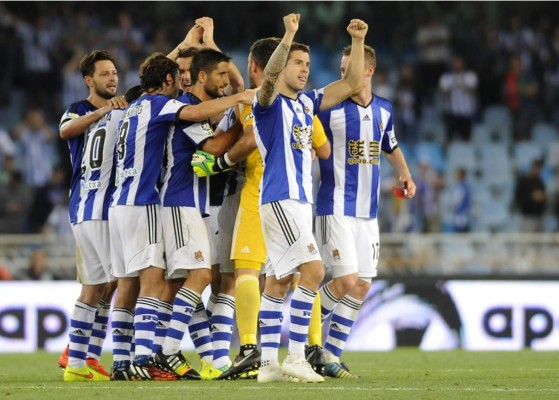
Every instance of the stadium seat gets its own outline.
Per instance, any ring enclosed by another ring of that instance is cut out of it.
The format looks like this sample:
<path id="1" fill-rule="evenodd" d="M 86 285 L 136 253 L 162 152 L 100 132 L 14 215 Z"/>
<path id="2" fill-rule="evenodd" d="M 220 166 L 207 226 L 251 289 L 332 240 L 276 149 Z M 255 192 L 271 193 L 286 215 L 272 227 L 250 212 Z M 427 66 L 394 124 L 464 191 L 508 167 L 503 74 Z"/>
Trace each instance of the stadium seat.
<path id="1" fill-rule="evenodd" d="M 510 223 L 511 219 L 510 212 L 510 204 L 509 195 L 505 186 L 501 188 L 494 186 L 488 186 L 483 194 L 480 190 L 475 198 L 476 204 L 476 220 L 475 225 L 477 231 L 486 232 L 506 232 L 510 230 Z"/>
<path id="2" fill-rule="evenodd" d="M 472 178 L 477 170 L 478 166 L 474 146 L 471 142 L 455 141 L 448 146 L 446 157 L 447 162 L 446 169 L 447 182 L 452 182 L 454 173 L 458 168 L 462 168 L 466 170 L 468 178 Z"/>
<path id="3" fill-rule="evenodd" d="M 485 183 L 492 184 L 497 184 L 509 182 L 512 182 L 513 178 L 513 167 L 508 149 L 505 144 L 496 142 L 489 142 L 479 149 L 479 153 L 480 157 L 479 162 L 479 169 L 481 178 Z"/>
<path id="4" fill-rule="evenodd" d="M 553 168 L 559 168 L 559 141 L 549 145 L 549 147 L 547 147 L 547 155 L 545 164 L 550 167 Z"/>
<path id="5" fill-rule="evenodd" d="M 559 142 L 559 133 L 556 127 L 552 124 L 543 122 L 539 122 L 534 125 L 531 132 L 531 139 L 535 142 L 542 146 L 548 147 L 555 143 Z"/>
<path id="6" fill-rule="evenodd" d="M 522 172 L 526 172 L 529 168 L 534 160 L 541 158 L 544 156 L 543 148 L 537 143 L 533 141 L 522 141 L 520 142 L 516 142 L 513 146 L 513 153 L 514 167 L 518 171 Z"/>
<path id="7" fill-rule="evenodd" d="M 483 123 L 488 127 L 490 133 L 490 137 L 496 140 L 510 143 L 512 136 L 512 117 L 508 108 L 503 105 L 488 106 L 483 112 L 482 119 Z"/>
<path id="8" fill-rule="evenodd" d="M 417 162 L 425 162 L 431 166 L 435 170 L 439 172 L 443 171 L 445 167 L 445 159 L 441 145 L 438 143 L 430 141 L 419 141 L 415 146 L 415 157 L 414 157 Z"/>

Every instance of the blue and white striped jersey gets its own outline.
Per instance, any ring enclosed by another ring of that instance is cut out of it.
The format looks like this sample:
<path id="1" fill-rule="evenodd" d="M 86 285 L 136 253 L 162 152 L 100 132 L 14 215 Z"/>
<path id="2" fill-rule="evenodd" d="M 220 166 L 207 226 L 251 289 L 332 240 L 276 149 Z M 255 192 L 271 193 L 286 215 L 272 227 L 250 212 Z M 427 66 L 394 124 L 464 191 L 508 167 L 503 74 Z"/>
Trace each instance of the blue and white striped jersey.
<path id="1" fill-rule="evenodd" d="M 81 165 L 80 198 L 77 211 L 77 223 L 89 220 L 108 220 L 108 211 L 114 186 L 114 157 L 118 123 L 124 114 L 123 110 L 115 109 L 91 125 L 85 137 L 85 148 Z"/>
<path id="2" fill-rule="evenodd" d="M 185 104 L 177 100 L 161 94 L 155 95 L 144 95 L 132 103 L 125 109 L 123 118 L 119 121 L 116 151 L 117 166 L 115 180 L 115 189 L 111 206 L 122 205 L 139 205 L 160 204 L 159 183 L 161 173 L 166 140 L 169 132 L 177 118 L 178 113 Z"/>
<path id="3" fill-rule="evenodd" d="M 318 112 L 323 96 L 323 89 L 299 92 L 295 100 L 278 94 L 272 105 L 268 109 L 260 106 L 256 97 L 253 104 L 254 130 L 257 145 L 263 160 L 264 168 L 261 186 L 260 205 L 284 199 L 295 199 L 309 203 L 313 203 L 312 184 L 312 153 L 313 115 Z"/>
<path id="4" fill-rule="evenodd" d="M 209 206 L 209 186 L 207 177 L 200 178 L 195 174 L 191 165 L 192 156 L 202 142 L 215 134 L 209 121 L 197 122 L 180 121 L 172 127 L 167 140 L 166 161 L 165 172 L 161 194 L 163 206 L 168 207 L 176 206 L 193 207 L 199 209 L 204 214 Z M 187 105 L 195 105 L 201 103 L 201 100 L 191 93 L 185 93 L 178 99 Z"/>
<path id="5" fill-rule="evenodd" d="M 369 106 L 362 107 L 349 99 L 328 110 L 322 111 L 318 115 L 325 129 L 326 134 L 332 145 L 332 155 L 326 160 L 320 160 L 321 181 L 317 196 L 316 215 L 341 215 L 364 218 L 377 218 L 380 185 L 380 176 L 379 172 L 381 151 L 391 153 L 398 145 L 394 134 L 392 105 L 388 100 L 375 96 Z"/>
<path id="6" fill-rule="evenodd" d="M 69 216 L 71 224 L 76 224 L 78 220 L 77 215 L 77 211 L 80 198 L 80 183 L 82 175 L 81 168 L 84 148 L 85 138 L 85 134 L 81 134 L 68 140 L 68 144 L 72 169 L 71 183 L 69 197 Z M 77 118 L 95 111 L 97 108 L 87 100 L 84 100 L 71 104 L 62 116 L 59 126 L 60 128 L 73 119 Z"/>

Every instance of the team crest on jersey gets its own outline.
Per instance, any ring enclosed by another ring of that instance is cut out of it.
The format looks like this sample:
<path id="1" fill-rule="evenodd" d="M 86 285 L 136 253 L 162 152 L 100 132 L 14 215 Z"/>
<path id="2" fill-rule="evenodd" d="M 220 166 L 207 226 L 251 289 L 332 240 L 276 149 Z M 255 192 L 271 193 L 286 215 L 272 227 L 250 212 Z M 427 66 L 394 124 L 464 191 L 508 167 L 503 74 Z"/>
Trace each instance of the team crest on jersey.
<path id="1" fill-rule="evenodd" d="M 310 111 L 309 107 L 305 106 L 304 109 L 305 113 L 308 113 L 306 114 L 310 113 Z"/>
<path id="2" fill-rule="evenodd" d="M 199 262 L 203 262 L 204 261 L 204 257 L 202 251 L 199 250 L 194 253 L 195 260 Z"/>
<path id="3" fill-rule="evenodd" d="M 312 126 L 307 126 L 303 127 L 296 124 L 293 128 L 293 137 L 296 143 L 292 143 L 292 148 L 300 150 L 309 149 L 312 145 Z"/>
<path id="4" fill-rule="evenodd" d="M 379 127 L 382 132 L 384 130 L 384 126 L 382 120 L 379 124 Z"/>
<path id="5" fill-rule="evenodd" d="M 316 247 L 315 249 L 314 243 L 313 245 L 312 243 L 308 245 L 308 251 L 312 254 L 316 254 L 317 252 Z"/>
<path id="6" fill-rule="evenodd" d="M 333 260 L 339 261 L 340 259 L 340 254 L 338 249 L 334 249 L 332 252 L 332 257 L 335 259 Z"/>

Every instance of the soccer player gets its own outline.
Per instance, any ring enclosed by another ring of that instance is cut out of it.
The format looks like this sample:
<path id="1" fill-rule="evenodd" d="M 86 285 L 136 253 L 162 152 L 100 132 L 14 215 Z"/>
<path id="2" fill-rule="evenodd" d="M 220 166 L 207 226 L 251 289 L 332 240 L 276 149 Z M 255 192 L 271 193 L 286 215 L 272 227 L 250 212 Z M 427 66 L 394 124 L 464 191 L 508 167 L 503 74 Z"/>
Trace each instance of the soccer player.
<path id="1" fill-rule="evenodd" d="M 205 213 L 210 215 L 204 219 L 210 233 L 210 252 L 212 268 L 212 295 L 207 310 L 202 301 L 198 304 L 189 324 L 189 332 L 201 361 L 200 375 L 202 379 L 211 379 L 219 375 L 226 365 L 230 365 L 229 350 L 233 327 L 234 300 L 233 267 L 228 270 L 230 246 L 225 245 L 231 239 L 225 228 L 230 224 L 232 230 L 232 222 L 228 224 L 225 210 L 229 209 L 229 204 L 237 211 L 233 195 L 225 197 L 226 208 L 222 209 L 218 206 L 224 201 L 224 181 L 210 180 L 209 210 Z M 176 61 L 179 66 L 181 89 L 185 92 L 190 92 L 192 85 L 190 66 L 192 58 L 200 48 L 211 48 L 220 51 L 213 39 L 213 20 L 207 16 L 196 20 L 195 25 L 188 33 L 181 45 L 190 47 L 183 48 L 177 47 L 168 57 L 176 54 Z M 160 302 L 159 317 L 153 349 L 155 354 L 159 348 L 165 336 L 172 312 L 174 298 L 179 288 L 183 285 L 184 278 L 168 279 L 164 294 Z M 235 93 L 244 89 L 244 83 L 241 75 L 234 63 L 229 62 L 229 84 L 225 90 L 230 93 Z M 230 108 L 221 121 L 216 133 L 227 131 L 236 119 Z M 231 189 L 233 185 L 228 185 L 228 195 L 233 194 Z M 214 321 L 210 335 L 210 316 Z M 218 230 L 218 219 L 222 217 L 222 222 Z M 227 257 L 222 256 L 227 249 Z M 219 235 L 213 235 L 217 230 Z M 212 337 L 216 339 L 213 343 Z"/>
<path id="2" fill-rule="evenodd" d="M 240 119 L 243 126 L 243 135 L 219 161 L 221 166 L 239 163 L 246 158 L 245 183 L 242 189 L 239 209 L 236 217 L 231 257 L 235 263 L 235 311 L 241 347 L 232 367 L 221 375 L 218 379 L 236 379 L 247 373 L 258 372 L 260 361 L 260 353 L 257 348 L 257 328 L 260 299 L 259 276 L 267 258 L 267 253 L 261 226 L 258 201 L 259 197 L 259 188 L 262 176 L 262 160 L 254 138 L 252 107 L 243 105 Z M 270 57 L 280 42 L 280 38 L 264 38 L 256 41 L 250 48 L 247 69 L 251 87 L 255 88 L 261 85 L 264 69 Z M 320 158 L 328 158 L 330 154 L 330 146 L 319 120 L 316 116 L 313 122 L 313 147 Z M 315 324 L 313 333 L 308 335 L 310 347 L 322 345 L 319 301 L 317 301 L 318 309 L 315 314 L 318 318 Z M 221 169 L 218 165 L 214 170 Z"/>
<path id="3" fill-rule="evenodd" d="M 377 274 L 377 265 L 379 257 L 379 229 L 377 217 L 380 179 L 379 171 L 381 150 L 394 169 L 404 189 L 406 199 L 414 198 L 416 188 L 404 156 L 398 145 L 394 132 L 392 104 L 387 100 L 372 93 L 372 80 L 376 65 L 376 56 L 373 48 L 365 45 L 365 58 L 361 73 L 361 89 L 339 104 L 318 114 L 333 145 L 333 156 L 327 160 L 320 160 L 321 180 L 317 196 L 316 213 L 317 239 L 324 262 L 332 271 L 333 279 L 320 289 L 323 320 L 331 315 L 324 351 L 326 363 L 324 370 L 326 376 L 347 379 L 358 379 L 339 359 L 354 322 L 357 317 L 363 301 L 371 285 L 371 281 Z M 352 47 L 346 47 L 343 51 L 340 70 L 343 77 L 348 73 Z"/>
<path id="4" fill-rule="evenodd" d="M 64 381 L 109 380 L 109 374 L 99 362 L 103 342 L 106 335 L 106 328 L 110 303 L 114 289 L 111 267 L 108 222 L 108 202 L 112 187 L 111 181 L 112 153 L 115 139 L 105 133 L 116 127 L 117 119 L 111 118 L 109 113 L 117 107 L 124 107 L 126 104 L 122 98 L 116 97 L 118 82 L 118 75 L 114 60 L 108 52 L 101 50 L 95 50 L 85 55 L 80 62 L 80 70 L 90 93 L 87 99 L 71 104 L 62 117 L 60 124 L 60 137 L 68 142 L 71 155 L 72 174 L 69 207 L 70 221 L 77 245 L 77 266 L 78 280 L 83 286 L 74 308 L 70 322 L 71 328 L 67 363 L 64 374 Z M 66 362 L 64 354 L 60 358 L 59 363 Z"/>
<path id="5" fill-rule="evenodd" d="M 163 208 L 162 213 L 167 261 L 167 270 L 169 278 L 175 278 L 187 275 L 187 279 L 176 295 L 171 319 L 163 345 L 155 357 L 156 362 L 165 369 L 173 371 L 181 378 L 190 379 L 201 379 L 181 353 L 180 346 L 185 331 L 196 308 L 200 301 L 201 293 L 211 281 L 210 247 L 209 238 L 202 216 L 207 211 L 208 193 L 207 178 L 199 179 L 193 171 L 190 160 L 199 146 L 204 151 L 219 156 L 234 143 L 240 130 L 240 125 L 215 137 L 209 121 L 197 121 L 193 120 L 177 124 L 170 133 L 167 143 L 167 164 L 161 192 Z M 206 103 L 223 96 L 229 83 L 229 72 L 230 58 L 221 52 L 211 49 L 201 49 L 194 55 L 190 68 L 193 88 L 178 99 L 187 105 L 185 109 Z M 215 369 L 228 368 L 229 364 L 219 365 L 214 364 Z"/>
<path id="6" fill-rule="evenodd" d="M 175 99 L 178 93 L 178 65 L 161 53 L 153 53 L 140 66 L 140 79 L 144 92 L 142 96 L 128 106 L 118 128 L 116 186 L 110 211 L 114 216 L 115 223 L 110 225 L 111 243 L 115 243 L 113 250 L 122 258 L 128 276 L 138 275 L 140 280 L 140 293 L 136 304 L 134 321 L 135 339 L 135 359 L 128 369 L 131 379 L 151 380 L 149 370 L 152 366 L 152 346 L 158 315 L 159 298 L 165 285 L 165 273 L 166 267 L 163 257 L 164 248 L 158 182 L 163 162 L 164 150 L 169 130 L 176 120 L 202 121 L 239 103 L 251 99 L 254 93 L 246 92 L 210 101 L 203 105 L 199 104 L 189 106 Z"/>
<path id="7" fill-rule="evenodd" d="M 263 81 L 253 105 L 255 135 L 258 147 L 264 161 L 264 167 L 260 198 L 260 212 L 265 242 L 272 267 L 267 271 L 266 284 L 262 297 L 259 317 L 262 354 L 258 382 L 285 380 L 286 376 L 305 382 L 322 382 L 325 378 L 316 373 L 305 358 L 304 348 L 307 337 L 311 311 L 315 296 L 324 275 L 324 269 L 312 230 L 312 184 L 311 163 L 312 125 L 313 117 L 318 111 L 330 108 L 347 98 L 360 87 L 362 70 L 356 67 L 363 65 L 363 44 L 368 25 L 357 19 L 351 20 L 347 29 L 352 38 L 352 50 L 347 72 L 342 79 L 334 82 L 320 90 L 302 91 L 308 79 L 310 63 L 309 48 L 303 45 L 291 45 L 299 26 L 300 14 L 290 14 L 284 17 L 285 34 L 270 59 L 264 71 Z M 295 271 L 301 272 L 300 281 L 292 296 L 290 308 L 289 351 L 280 370 L 278 358 L 280 339 L 283 303 Z"/>
<path id="8" fill-rule="evenodd" d="M 113 364 L 110 377 L 112 381 L 125 381 L 130 380 L 128 373 L 128 368 L 132 360 L 132 345 L 134 334 L 134 311 L 139 292 L 139 279 L 137 275 L 128 276 L 122 258 L 111 252 L 112 275 L 117 279 L 117 289 L 111 316 L 112 316 L 113 360 Z M 111 135 L 111 153 L 110 160 L 113 170 L 112 182 L 114 191 L 114 181 L 116 138 L 118 135 L 118 123 L 110 129 L 112 130 L 107 130 L 106 135 Z M 140 85 L 128 89 L 124 96 L 128 104 L 140 97 L 143 91 Z M 117 123 L 122 119 L 124 112 L 118 109 L 111 111 L 111 119 L 114 119 Z M 113 221 L 114 215 L 109 212 L 109 226 Z M 105 158 L 103 162 L 108 162 L 109 158 Z M 109 204 L 113 197 L 109 197 Z"/>

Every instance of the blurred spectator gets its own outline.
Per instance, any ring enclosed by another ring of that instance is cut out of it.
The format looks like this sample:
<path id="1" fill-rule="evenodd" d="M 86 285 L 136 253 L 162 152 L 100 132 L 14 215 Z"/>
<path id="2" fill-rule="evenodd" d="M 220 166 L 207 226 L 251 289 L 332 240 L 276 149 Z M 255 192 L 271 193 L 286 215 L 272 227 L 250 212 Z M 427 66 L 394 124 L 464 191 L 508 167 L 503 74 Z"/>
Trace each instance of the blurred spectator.
<path id="1" fill-rule="evenodd" d="M 0 52 L 4 61 L 0 63 L 0 93 L 7 94 L 12 92 L 13 85 L 15 78 L 15 71 L 18 63 L 13 61 L 18 59 L 17 55 L 20 47 L 18 41 L 14 39 L 16 35 L 9 16 L 4 4 L 0 3 Z M 0 99 L 0 106 L 4 106 L 10 103 L 10 96 L 4 94 Z"/>
<path id="2" fill-rule="evenodd" d="M 4 265 L 2 261 L 0 259 L 0 281 L 7 281 L 12 280 L 12 275 L 10 271 L 7 267 L 8 266 Z"/>
<path id="3" fill-rule="evenodd" d="M 416 39 L 419 50 L 419 75 L 421 79 L 422 88 L 421 92 L 425 101 L 420 101 L 424 104 L 433 102 L 433 95 L 441 75 L 445 71 L 450 55 L 450 41 L 451 37 L 449 28 L 440 22 L 439 17 L 432 12 L 427 18 L 424 24 L 419 26 L 416 33 Z"/>
<path id="4" fill-rule="evenodd" d="M 478 89 L 481 109 L 489 106 L 503 103 L 503 92 L 501 87 L 508 65 L 507 59 L 508 57 L 506 52 L 499 44 L 498 32 L 492 27 L 488 27 L 485 32 L 485 43 L 478 47 L 480 54 L 476 57 L 477 65 L 477 72 L 479 79 Z"/>
<path id="5" fill-rule="evenodd" d="M 46 240 L 53 243 L 63 251 L 65 248 L 67 253 L 71 253 L 70 249 L 74 249 L 76 245 L 75 240 L 69 220 L 69 212 L 68 210 L 69 196 L 64 196 L 60 202 L 54 206 L 49 214 L 45 224 L 43 226 L 42 233 L 46 236 Z"/>
<path id="6" fill-rule="evenodd" d="M 437 172 L 432 169 L 430 163 L 422 159 L 418 164 L 418 171 L 414 176 L 414 180 L 416 184 L 416 195 L 411 202 L 412 212 L 414 220 L 414 226 L 413 231 L 426 233 L 429 232 L 440 232 L 439 195 L 444 183 L 444 182 Z"/>
<path id="7" fill-rule="evenodd" d="M 32 189 L 25 184 L 19 171 L 13 170 L 9 176 L 7 184 L 0 186 L 0 233 L 24 233 L 28 231 L 28 211 L 30 207 L 32 195 Z"/>
<path id="8" fill-rule="evenodd" d="M 504 88 L 506 104 L 512 113 L 514 120 L 514 138 L 517 140 L 528 140 L 530 137 L 531 129 L 540 116 L 540 111 L 538 103 L 539 95 L 539 86 L 537 81 L 530 71 L 524 66 L 520 55 L 514 53 L 510 60 L 510 67 L 505 76 Z"/>
<path id="9" fill-rule="evenodd" d="M 42 232 L 49 216 L 52 211 L 56 206 L 65 202 L 68 196 L 69 190 L 66 184 L 64 170 L 58 165 L 54 170 L 48 183 L 36 189 L 33 198 L 30 215 L 31 227 L 31 233 L 38 233 Z"/>
<path id="10" fill-rule="evenodd" d="M 32 186 L 41 186 L 46 184 L 52 175 L 53 168 L 58 159 L 57 147 L 55 141 L 57 137 L 55 132 L 45 119 L 44 112 L 38 108 L 31 108 L 27 113 L 24 120 L 17 125 L 14 129 L 14 137 L 16 141 L 18 156 L 18 165 L 24 176 L 26 183 Z"/>
<path id="11" fill-rule="evenodd" d="M 447 134 L 447 140 L 451 141 L 456 139 L 464 141 L 470 141 L 472 123 L 477 109 L 477 93 L 478 79 L 477 74 L 473 71 L 465 69 L 463 56 L 455 55 L 452 59 L 452 67 L 450 71 L 444 73 L 440 78 L 439 87 L 443 96 L 445 118 Z"/>
<path id="12" fill-rule="evenodd" d="M 72 104 L 78 99 L 86 98 L 88 95 L 88 91 L 82 75 L 79 69 L 79 64 L 81 60 L 86 53 L 84 49 L 81 46 L 77 45 L 74 49 L 73 53 L 62 69 L 63 74 L 62 95 L 61 104 Z"/>
<path id="13" fill-rule="evenodd" d="M 22 280 L 29 280 L 44 281 L 57 279 L 55 275 L 50 271 L 48 269 L 48 255 L 45 249 L 39 248 L 34 251 L 31 255 L 30 260 L 30 264 L 27 270 L 23 271 L 20 275 L 17 276 L 17 279 Z"/>
<path id="14" fill-rule="evenodd" d="M 9 185 L 13 175 L 17 172 L 21 177 L 21 173 L 17 170 L 16 165 L 15 157 L 12 155 L 6 155 L 1 162 L 2 166 L 0 170 L 0 187 L 5 187 Z"/>
<path id="15" fill-rule="evenodd" d="M 373 76 L 374 94 L 389 100 L 391 102 L 393 102 L 395 95 L 395 90 L 394 86 L 390 83 L 388 74 L 386 69 L 381 67 L 377 67 Z"/>
<path id="16" fill-rule="evenodd" d="M 472 221 L 472 207 L 471 190 L 466 180 L 466 170 L 461 168 L 460 168 L 455 171 L 455 181 L 451 190 L 451 197 L 453 213 L 452 218 L 452 227 L 454 232 L 459 233 L 463 233 L 470 232 Z"/>
<path id="17" fill-rule="evenodd" d="M 0 127 L 0 164 L 2 164 L 4 157 L 9 156 L 14 156 L 16 152 L 16 148 L 15 144 L 10 136 L 7 131 Z"/>
<path id="18" fill-rule="evenodd" d="M 144 33 L 141 29 L 135 26 L 132 17 L 128 11 L 123 10 L 118 13 L 118 26 L 109 27 L 106 37 L 106 41 L 105 48 L 109 47 L 116 46 L 115 51 L 110 51 L 117 60 L 117 68 L 121 68 L 119 60 L 127 60 L 133 68 L 131 69 L 136 69 L 141 63 L 146 54 L 144 48 L 146 44 Z"/>
<path id="19" fill-rule="evenodd" d="M 405 65 L 401 67 L 399 81 L 396 89 L 394 109 L 397 127 L 396 131 L 399 139 L 406 143 L 416 142 L 418 140 L 417 129 L 418 101 L 416 93 L 417 89 L 417 85 L 413 69 L 411 65 Z"/>
<path id="20" fill-rule="evenodd" d="M 541 177 L 541 173 L 543 168 L 543 160 L 535 160 L 532 164 L 530 170 L 524 175 L 519 176 L 517 180 L 514 195 L 515 204 L 520 212 L 521 216 L 521 221 L 520 232 L 543 232 L 544 228 L 544 215 L 546 208 L 547 197 L 545 185 Z"/>
<path id="21" fill-rule="evenodd" d="M 34 15 L 32 24 L 14 15 L 13 20 L 18 35 L 22 41 L 23 58 L 22 73 L 24 74 L 25 92 L 28 106 L 33 105 L 40 107 L 50 115 L 57 111 L 57 98 L 52 98 L 52 93 L 57 92 L 60 83 L 58 66 L 55 61 L 57 45 L 59 35 L 53 17 L 44 11 Z"/>

